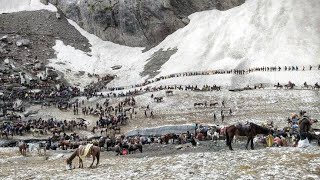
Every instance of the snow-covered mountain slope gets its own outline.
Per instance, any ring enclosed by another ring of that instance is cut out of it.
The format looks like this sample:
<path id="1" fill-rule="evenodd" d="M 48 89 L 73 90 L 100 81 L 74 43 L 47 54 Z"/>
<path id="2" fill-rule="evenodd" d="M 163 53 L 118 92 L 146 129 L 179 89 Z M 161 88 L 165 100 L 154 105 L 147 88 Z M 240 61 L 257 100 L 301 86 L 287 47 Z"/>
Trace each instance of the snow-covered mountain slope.
<path id="1" fill-rule="evenodd" d="M 192 22 L 185 28 L 181 29 L 170 36 L 156 48 L 162 48 L 177 47 L 178 51 L 161 69 L 162 74 L 195 70 L 242 68 L 262 66 L 307 65 L 320 63 L 320 1 L 316 0 L 301 1 L 297 0 L 248 0 L 244 5 L 222 12 L 216 10 L 197 13 L 190 16 Z M 175 66 L 178 62 L 180 66 Z"/>
<path id="2" fill-rule="evenodd" d="M 196 13 L 190 16 L 191 21 L 189 25 L 167 37 L 162 43 L 144 54 L 140 53 L 141 49 L 118 46 L 114 44 L 103 42 L 110 45 L 103 45 L 102 41 L 92 43 L 95 56 L 87 57 L 92 60 L 85 59 L 86 63 L 92 64 L 91 72 L 111 72 L 109 67 L 120 64 L 124 66 L 121 71 L 116 72 L 118 77 L 111 85 L 123 85 L 134 84 L 140 81 L 139 74 L 142 70 L 148 58 L 155 52 L 162 48 L 165 50 L 172 48 L 176 48 L 179 50 L 161 67 L 159 76 L 188 71 L 197 71 L 215 69 L 234 69 L 232 68 L 244 69 L 263 66 L 283 66 L 287 65 L 304 66 L 320 64 L 320 14 L 318 10 L 320 9 L 320 2 L 316 0 L 301 1 L 297 0 L 248 0 L 246 3 L 238 7 L 223 12 L 214 10 Z M 240 80 L 245 83 L 270 82 L 287 82 L 288 80 L 305 81 L 309 80 L 313 82 L 318 80 L 320 76 L 319 71 L 312 73 L 296 73 L 292 75 L 292 72 L 283 73 L 279 74 L 275 73 L 254 73 L 240 78 L 232 76 L 228 76 L 216 78 L 209 77 L 202 77 L 191 81 L 193 82 L 214 83 L 216 79 L 218 83 L 227 83 L 227 85 L 231 85 Z M 78 61 L 69 65 L 77 67 Z M 59 60 L 61 52 L 57 48 Z M 92 36 L 83 34 L 92 40 Z"/>
<path id="3" fill-rule="evenodd" d="M 9 13 L 23 11 L 34 11 L 43 9 L 55 12 L 56 11 L 57 11 L 56 7 L 51 4 L 45 5 L 40 2 L 40 0 L 0 0 L 0 14 L 5 13 Z"/>
<path id="4" fill-rule="evenodd" d="M 169 60 L 162 65 L 159 71 L 159 76 L 182 72 L 224 69 L 245 69 L 264 66 L 281 66 L 292 65 L 302 67 L 312 65 L 317 67 L 320 63 L 320 0 L 314 0 L 302 1 L 298 0 L 248 0 L 243 5 L 226 11 L 213 10 L 195 13 L 190 16 L 191 21 L 187 26 L 170 35 L 161 44 L 146 52 L 142 52 L 143 48 L 133 48 L 119 45 L 109 42 L 103 41 L 81 29 L 76 23 L 69 21 L 73 25 L 92 43 L 92 53 L 85 53 L 63 44 L 59 39 L 54 47 L 58 58 L 50 60 L 50 65 L 66 73 L 65 76 L 70 82 L 79 83 L 83 86 L 89 83 L 91 78 L 75 76 L 81 71 L 99 74 L 116 74 L 117 78 L 108 86 L 125 86 L 143 82 L 148 77 L 141 77 L 140 73 L 144 70 L 147 60 L 160 50 L 177 49 L 176 53 L 171 56 Z M 234 75 L 202 76 L 175 78 L 160 82 L 164 84 L 190 84 L 195 83 L 200 84 L 237 85 L 242 84 L 286 82 L 290 80 L 298 84 L 305 82 L 314 83 L 320 80 L 320 71 L 296 72 L 256 72 L 243 76 Z M 121 64 L 121 69 L 113 71 L 110 67 Z"/>

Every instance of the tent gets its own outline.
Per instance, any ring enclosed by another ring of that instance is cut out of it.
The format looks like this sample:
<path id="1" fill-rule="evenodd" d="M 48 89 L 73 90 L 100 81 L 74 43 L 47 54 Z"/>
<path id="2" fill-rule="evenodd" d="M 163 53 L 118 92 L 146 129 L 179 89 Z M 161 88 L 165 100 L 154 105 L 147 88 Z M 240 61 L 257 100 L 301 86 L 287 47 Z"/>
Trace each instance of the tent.
<path id="1" fill-rule="evenodd" d="M 186 124 L 182 125 L 169 125 L 161 126 L 157 127 L 149 128 L 138 129 L 130 131 L 125 134 L 127 136 L 134 136 L 138 135 L 145 136 L 151 136 L 151 135 L 155 136 L 159 136 L 164 135 L 170 133 L 174 133 L 179 134 L 186 133 L 188 130 L 190 133 L 194 133 L 196 126 L 196 124 Z"/>

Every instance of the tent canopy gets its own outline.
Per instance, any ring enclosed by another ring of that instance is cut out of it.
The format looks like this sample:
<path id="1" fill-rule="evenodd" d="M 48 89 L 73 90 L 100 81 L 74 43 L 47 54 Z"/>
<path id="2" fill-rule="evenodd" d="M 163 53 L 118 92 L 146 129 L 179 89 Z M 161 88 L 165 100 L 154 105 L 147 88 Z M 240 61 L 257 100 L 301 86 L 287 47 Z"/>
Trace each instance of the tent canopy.
<path id="1" fill-rule="evenodd" d="M 180 134 L 185 133 L 188 131 L 193 134 L 196 127 L 196 124 L 185 124 L 183 125 L 168 125 L 156 127 L 150 128 L 145 128 L 133 130 L 126 133 L 126 136 L 134 136 L 138 135 L 145 136 L 159 136 L 164 135 L 169 133 L 173 133 Z"/>

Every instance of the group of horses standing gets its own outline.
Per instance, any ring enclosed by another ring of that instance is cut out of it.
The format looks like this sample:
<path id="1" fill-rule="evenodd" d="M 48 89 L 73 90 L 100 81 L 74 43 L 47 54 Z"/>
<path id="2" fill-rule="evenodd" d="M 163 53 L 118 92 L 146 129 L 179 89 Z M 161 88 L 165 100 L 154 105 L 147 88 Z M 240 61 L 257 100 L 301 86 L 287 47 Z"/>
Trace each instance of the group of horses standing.
<path id="1" fill-rule="evenodd" d="M 284 89 L 282 88 L 289 89 L 294 89 L 295 85 L 296 87 L 295 83 L 288 82 L 290 83 L 283 85 L 282 85 L 279 83 L 274 85 L 275 88 L 278 89 Z M 313 85 L 308 85 L 305 81 L 304 83 L 301 87 L 301 89 L 308 89 L 319 90 L 320 88 L 320 84 L 319 86 L 318 82 Z"/>

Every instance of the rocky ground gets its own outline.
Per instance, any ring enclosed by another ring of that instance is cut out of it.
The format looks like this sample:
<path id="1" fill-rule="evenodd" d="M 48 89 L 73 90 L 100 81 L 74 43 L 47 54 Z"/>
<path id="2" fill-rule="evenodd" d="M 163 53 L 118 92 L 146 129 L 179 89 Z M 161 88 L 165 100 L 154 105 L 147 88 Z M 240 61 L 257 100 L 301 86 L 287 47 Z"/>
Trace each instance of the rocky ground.
<path id="1" fill-rule="evenodd" d="M 166 97 L 164 91 L 160 91 L 152 93 L 147 93 L 136 97 L 137 104 L 136 108 L 137 114 L 130 120 L 128 125 L 122 128 L 123 133 L 136 128 L 144 128 L 172 124 L 201 123 L 205 123 L 225 125 L 241 122 L 251 121 L 260 124 L 273 120 L 275 125 L 280 128 L 287 125 L 286 119 L 292 113 L 296 113 L 301 110 L 306 110 L 311 117 L 316 119 L 320 119 L 319 103 L 320 101 L 319 91 L 315 90 L 277 90 L 275 89 L 253 90 L 238 92 L 233 92 L 223 89 L 222 91 L 204 92 L 174 91 L 174 95 Z M 66 119 L 69 120 L 79 117 L 89 120 L 93 126 L 98 118 L 93 116 L 73 115 L 73 111 L 64 112 L 52 107 L 42 109 L 39 105 L 28 110 L 38 110 L 38 116 L 47 118 L 54 117 L 62 120 Z M 97 102 L 102 104 L 106 98 L 92 98 L 86 102 L 86 106 L 94 107 Z M 214 102 L 220 103 L 215 107 L 194 107 L 194 102 L 205 102 L 209 103 Z M 144 111 L 147 105 L 149 105 L 155 116 L 153 119 L 144 117 Z M 164 96 L 164 101 L 160 103 L 154 102 L 153 98 L 150 98 L 151 94 L 155 96 Z M 116 105 L 120 100 L 124 100 L 124 98 L 110 98 L 111 105 Z M 222 109 L 226 117 L 224 122 L 221 122 L 220 114 Z M 213 122 L 213 112 L 217 117 L 217 122 Z M 226 107 L 221 107 L 221 101 L 225 101 Z M 232 108 L 232 116 L 229 116 L 229 109 Z"/>
<path id="2" fill-rule="evenodd" d="M 67 19 L 62 16 L 58 19 L 55 13 L 45 10 L 39 10 L 30 12 L 26 11 L 7 14 L 0 14 L 0 24 L 2 25 L 0 28 L 0 61 L 1 66 L 0 70 L 2 79 L 7 77 L 3 74 L 9 73 L 9 75 L 15 75 L 19 76 L 20 73 L 26 74 L 29 80 L 32 79 L 40 79 L 37 75 L 45 71 L 48 63 L 48 59 L 57 58 L 53 47 L 56 43 L 56 40 L 61 40 L 64 44 L 72 46 L 77 49 L 81 50 L 85 52 L 90 52 L 90 45 L 87 39 L 78 32 L 73 26 L 68 23 Z M 64 82 L 63 75 L 56 71 L 61 76 L 60 80 L 55 83 Z M 0 89 L 2 90 L 6 89 L 4 84 L 0 84 Z"/>
<path id="3" fill-rule="evenodd" d="M 3 24 L 0 28 L 0 37 L 7 35 L 8 37 L 8 42 L 1 42 L 3 49 L 7 50 L 7 53 L 1 53 L 0 58 L 10 57 L 24 63 L 37 59 L 43 62 L 48 59 L 55 57 L 53 47 L 55 44 L 57 39 L 62 40 L 66 45 L 70 45 L 76 48 L 86 52 L 90 51 L 89 47 L 88 40 L 84 37 L 71 25 L 67 21 L 63 16 L 59 19 L 56 18 L 56 13 L 44 10 L 38 10 L 40 11 L 24 12 L 20 12 L 0 15 L 0 24 Z M 16 42 L 21 39 L 27 39 L 31 42 L 25 46 L 17 47 Z"/>
<path id="4" fill-rule="evenodd" d="M 243 141 L 233 143 L 235 151 L 229 151 L 225 145 L 225 141 L 220 140 L 216 146 L 212 141 L 200 142 L 197 147 L 193 147 L 189 144 L 185 145 L 145 145 L 142 153 L 124 156 L 115 156 L 115 152 L 102 152 L 100 167 L 92 169 L 88 168 L 66 171 L 64 161 L 72 152 L 59 150 L 47 152 L 47 156 L 40 156 L 35 152 L 28 153 L 27 157 L 20 156 L 16 148 L 0 148 L 1 162 L 1 179 L 29 178 L 36 179 L 86 179 L 90 178 L 101 179 L 209 179 L 216 179 L 316 179 L 320 178 L 320 148 L 313 142 L 309 148 L 280 147 L 266 148 L 258 144 L 255 150 L 245 150 Z M 260 124 L 272 119 L 277 127 L 286 127 L 286 118 L 292 112 L 296 112 L 303 108 L 314 118 L 319 118 L 319 92 L 310 90 L 277 90 L 269 89 L 238 92 L 232 92 L 225 90 L 218 92 L 186 92 L 174 91 L 174 96 L 166 97 L 162 103 L 153 102 L 149 93 L 136 97 L 138 114 L 127 126 L 121 128 L 122 133 L 137 128 L 150 127 L 169 124 L 202 123 L 213 123 L 212 113 L 215 112 L 219 115 L 216 124 L 225 125 L 241 122 L 250 121 Z M 75 116 L 71 112 L 62 112 L 54 108 L 44 109 L 40 107 L 32 107 L 39 110 L 37 116 L 54 117 L 61 119 L 72 119 L 78 117 L 83 117 L 90 121 L 92 126 L 97 118 L 89 116 Z M 233 108 L 233 116 L 227 116 L 226 121 L 222 123 L 219 114 L 221 107 L 213 108 L 194 108 L 192 103 L 207 101 L 212 102 L 226 100 L 226 112 L 229 108 Z M 143 109 L 148 104 L 155 111 L 155 119 L 144 118 Z M 85 103 L 91 106 L 104 99 L 93 98 Z M 118 102 L 120 98 L 111 98 L 111 104 Z M 91 132 L 82 132 L 82 135 L 93 136 Z M 91 163 L 89 158 L 85 162 L 86 167 Z M 163 95 L 164 91 L 153 93 L 156 95 Z M 73 164 L 77 167 L 77 159 Z M 319 127 L 318 124 L 312 127 Z"/>
<path id="5" fill-rule="evenodd" d="M 314 146 L 306 148 L 297 148 L 287 147 L 279 148 L 275 147 L 271 148 L 265 148 L 259 145 L 256 150 L 245 150 L 237 144 L 235 151 L 228 151 L 221 140 L 218 147 L 214 147 L 213 142 L 204 142 L 196 147 L 185 146 L 182 150 L 177 150 L 175 145 L 162 146 L 156 145 L 148 145 L 144 146 L 144 153 L 140 153 L 124 156 L 116 156 L 111 152 L 102 152 L 101 155 L 100 165 L 96 168 L 88 168 L 92 158 L 89 158 L 84 161 L 85 167 L 84 169 L 65 170 L 65 164 L 64 160 L 71 153 L 59 151 L 53 152 L 48 152 L 46 156 L 40 156 L 33 152 L 25 158 L 18 154 L 17 149 L 1 149 L 0 154 L 2 158 L 0 162 L 1 164 L 0 174 L 1 179 L 14 179 L 18 178 L 31 179 L 86 179 L 90 178 L 99 179 L 209 179 L 296 179 L 318 179 L 320 176 L 320 151 L 318 147 Z M 78 163 L 76 159 L 73 165 L 77 167 Z"/>

